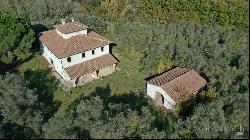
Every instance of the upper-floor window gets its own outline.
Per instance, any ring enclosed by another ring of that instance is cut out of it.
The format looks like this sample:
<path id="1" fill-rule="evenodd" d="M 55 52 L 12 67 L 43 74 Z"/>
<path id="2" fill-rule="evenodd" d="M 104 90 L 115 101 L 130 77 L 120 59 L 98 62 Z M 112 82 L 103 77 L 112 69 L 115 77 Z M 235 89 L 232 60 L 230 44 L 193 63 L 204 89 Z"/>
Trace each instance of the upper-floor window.
<path id="1" fill-rule="evenodd" d="M 67 60 L 69 62 L 71 62 L 71 57 L 68 57 Z"/>
<path id="2" fill-rule="evenodd" d="M 104 47 L 101 47 L 101 51 L 103 52 L 104 51 Z"/>
<path id="3" fill-rule="evenodd" d="M 96 54 L 95 53 L 95 50 L 92 50 L 92 55 Z"/>
<path id="4" fill-rule="evenodd" d="M 86 57 L 85 56 L 85 53 L 82 53 L 82 58 Z"/>

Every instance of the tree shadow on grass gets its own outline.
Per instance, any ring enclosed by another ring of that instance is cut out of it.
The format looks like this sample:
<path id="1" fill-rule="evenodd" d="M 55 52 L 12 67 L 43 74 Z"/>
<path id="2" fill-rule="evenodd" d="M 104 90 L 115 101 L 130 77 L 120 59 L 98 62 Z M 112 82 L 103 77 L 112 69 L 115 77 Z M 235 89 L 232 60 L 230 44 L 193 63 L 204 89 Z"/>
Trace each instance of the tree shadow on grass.
<path id="1" fill-rule="evenodd" d="M 34 58 L 34 54 L 32 54 L 26 58 L 22 60 L 17 60 L 11 64 L 5 64 L 0 62 L 0 74 L 4 74 L 6 72 L 17 72 L 16 68 L 17 68 L 24 63 L 25 63 L 33 59 Z"/>
<path id="2" fill-rule="evenodd" d="M 107 83 L 106 87 L 96 87 L 94 92 L 93 92 L 88 96 L 81 95 L 79 98 L 69 105 L 67 109 L 66 108 L 66 112 L 70 112 L 70 110 L 75 110 L 77 106 L 81 101 L 85 99 L 89 99 L 97 96 L 101 98 L 103 101 L 103 106 L 104 110 L 108 110 L 111 111 L 109 107 L 110 104 L 120 104 L 120 103 L 128 105 L 127 107 L 123 108 L 121 108 L 117 111 L 112 109 L 112 111 L 115 114 L 119 112 L 121 111 L 125 111 L 128 108 L 132 110 L 137 111 L 140 113 L 143 106 L 148 106 L 151 112 L 156 118 L 153 125 L 151 126 L 158 128 L 158 130 L 161 130 L 168 129 L 168 126 L 171 127 L 173 118 L 167 119 L 165 115 L 161 112 L 160 111 L 156 111 L 155 108 L 151 107 L 148 102 L 144 95 L 146 93 L 136 93 L 132 91 L 127 92 L 119 95 L 110 95 L 111 91 L 110 85 L 108 84 Z"/>
<path id="3" fill-rule="evenodd" d="M 90 98 L 98 96 L 99 97 L 103 100 L 104 109 L 106 109 L 108 108 L 108 104 L 112 103 L 117 104 L 121 103 L 126 104 L 128 105 L 130 109 L 140 111 L 142 107 L 143 106 L 147 106 L 148 104 L 147 100 L 141 95 L 135 93 L 131 91 L 118 95 L 110 95 L 111 91 L 110 85 L 108 83 L 106 87 L 96 87 L 94 91 L 88 96 L 81 95 L 80 97 L 71 104 L 69 106 L 66 110 L 66 112 L 78 105 L 81 100 L 86 99 L 90 99 Z"/>
<path id="4" fill-rule="evenodd" d="M 51 117 L 52 117 L 54 113 L 56 113 L 62 102 L 55 100 L 54 102 L 54 96 L 53 94 L 58 87 L 58 81 L 53 78 L 53 77 L 49 75 L 47 70 L 42 70 L 41 69 L 34 71 L 28 70 L 24 72 L 25 78 L 29 81 L 30 85 L 29 85 L 31 89 L 36 89 L 38 94 L 38 100 L 44 104 L 43 109 L 44 109 L 43 112 L 45 116 L 44 120 L 46 121 Z"/>
<path id="5" fill-rule="evenodd" d="M 1 134 L 4 135 L 4 138 L 9 139 L 36 139 L 40 137 L 34 132 L 35 131 L 27 127 L 23 126 L 13 123 L 7 122 L 9 123 L 4 123 L 2 126 Z"/>

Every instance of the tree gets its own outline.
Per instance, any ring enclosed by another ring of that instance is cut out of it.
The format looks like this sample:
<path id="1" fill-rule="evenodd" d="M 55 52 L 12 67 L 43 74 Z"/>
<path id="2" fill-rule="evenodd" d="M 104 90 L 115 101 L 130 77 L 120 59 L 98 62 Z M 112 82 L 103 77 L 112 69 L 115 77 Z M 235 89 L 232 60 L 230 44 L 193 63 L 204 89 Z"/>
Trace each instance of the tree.
<path id="1" fill-rule="evenodd" d="M 131 110 L 128 105 L 122 103 L 118 104 L 108 103 L 108 108 L 104 107 L 104 100 L 97 96 L 82 99 L 78 102 L 75 107 L 71 108 L 65 116 L 60 116 L 56 115 L 47 123 L 43 126 L 44 133 L 46 138 L 92 138 L 97 139 L 102 138 L 106 139 L 107 138 L 163 138 L 166 136 L 164 131 L 159 131 L 151 125 L 154 122 L 155 118 L 150 112 L 147 107 L 143 107 L 140 112 Z"/>
<path id="2" fill-rule="evenodd" d="M 173 138 L 199 138 L 197 139 L 204 138 L 206 139 L 211 138 L 246 138 L 248 137 L 247 133 L 249 132 L 249 125 L 248 127 L 249 119 L 249 110 L 248 112 L 249 107 L 248 98 L 246 98 L 247 94 L 243 94 L 235 96 L 234 97 L 230 96 L 213 101 L 209 103 L 199 104 L 195 109 L 193 114 L 186 119 L 179 119 L 175 126 L 175 132 L 170 136 Z M 240 127 L 244 128 L 244 132 L 242 136 L 236 134 L 240 131 Z"/>
<path id="3" fill-rule="evenodd" d="M 158 63 L 157 71 L 159 74 L 167 70 L 171 69 L 173 64 L 172 63 L 170 60 L 164 60 L 166 61 L 161 60 L 159 64 Z"/>
<path id="4" fill-rule="evenodd" d="M 40 135 L 43 118 L 41 114 L 40 105 L 41 107 L 42 103 L 38 102 L 37 96 L 35 92 L 32 90 L 28 88 L 28 82 L 25 80 L 23 75 L 8 74 L 8 73 L 0 77 L 0 110 L 3 124 L 4 123 L 10 123 L 14 125 L 18 125 L 23 128 L 21 130 L 25 132 L 28 131 L 29 133 L 33 133 L 33 136 L 38 136 Z"/>
<path id="5" fill-rule="evenodd" d="M 228 132 L 226 128 L 226 124 L 223 109 L 222 111 L 223 103 L 224 102 L 214 102 L 208 105 L 201 105 L 196 109 L 194 114 L 189 118 L 183 122 L 181 121 L 176 124 L 175 132 L 178 137 L 183 138 L 221 138 L 226 135 L 228 134 Z"/>
<path id="6" fill-rule="evenodd" d="M 20 60 L 23 60 L 31 55 L 31 54 L 30 50 L 35 39 L 34 33 L 29 22 L 27 20 L 4 13 L 0 12 L 0 55 L 0 63 L 8 64 L 12 64 L 15 63 Z"/>
<path id="7" fill-rule="evenodd" d="M 79 130 L 80 129 L 74 129 L 74 122 L 73 118 L 69 117 L 63 116 L 57 113 L 57 114 L 44 125 L 42 129 L 43 129 L 43 134 L 44 138 L 57 139 L 74 139 L 79 138 L 77 134 Z"/>

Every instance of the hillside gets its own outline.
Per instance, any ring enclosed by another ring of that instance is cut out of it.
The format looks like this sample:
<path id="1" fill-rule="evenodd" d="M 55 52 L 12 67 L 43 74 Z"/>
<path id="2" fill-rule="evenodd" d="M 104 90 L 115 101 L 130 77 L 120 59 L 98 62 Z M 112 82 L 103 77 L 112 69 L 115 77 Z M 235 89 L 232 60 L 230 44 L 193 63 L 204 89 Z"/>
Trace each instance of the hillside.
<path id="1" fill-rule="evenodd" d="M 0 5 L 0 109 L 1 114 L 0 125 L 0 138 L 95 138 L 150 138 L 154 139 L 171 138 L 177 139 L 184 138 L 192 139 L 237 138 L 249 138 L 249 40 L 249 13 L 249 0 L 191 0 L 106 0 L 1 0 Z M 66 91 L 61 87 L 59 82 L 52 75 L 47 66 L 41 59 L 41 51 L 37 33 L 51 29 L 53 25 L 60 23 L 63 17 L 68 23 L 73 16 L 75 20 L 86 24 L 93 30 L 115 43 L 112 49 L 112 54 L 119 60 L 116 71 L 112 74 Z M 195 70 L 208 81 L 208 86 L 189 100 L 178 103 L 174 112 L 164 112 L 146 97 L 146 83 L 145 78 L 172 68 L 174 66 L 188 67 Z M 244 128 L 243 134 L 237 133 Z"/>

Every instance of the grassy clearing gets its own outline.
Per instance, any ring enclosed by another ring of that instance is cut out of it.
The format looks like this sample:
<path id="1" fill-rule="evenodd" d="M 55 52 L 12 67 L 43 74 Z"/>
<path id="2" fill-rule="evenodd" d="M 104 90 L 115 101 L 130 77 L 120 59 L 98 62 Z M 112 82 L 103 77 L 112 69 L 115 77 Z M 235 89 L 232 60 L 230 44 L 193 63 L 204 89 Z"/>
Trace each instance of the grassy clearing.
<path id="1" fill-rule="evenodd" d="M 145 88 L 146 84 L 144 80 L 146 74 L 139 71 L 139 58 L 135 57 L 132 59 L 127 59 L 117 53 L 115 49 L 113 49 L 114 55 L 118 58 L 119 62 L 117 66 L 120 70 L 112 74 L 93 81 L 85 85 L 73 88 L 66 92 L 56 85 L 52 87 L 47 84 L 55 84 L 51 82 L 52 76 L 44 74 L 38 74 L 33 78 L 32 83 L 39 87 L 46 88 L 53 88 L 53 100 L 61 103 L 60 104 L 59 111 L 64 112 L 67 107 L 77 99 L 81 96 L 86 96 L 96 91 L 97 88 L 105 88 L 109 86 L 111 90 L 110 95 L 117 95 L 126 94 L 132 91 L 143 89 Z M 40 60 L 36 56 L 30 60 L 24 63 L 17 68 L 18 71 L 26 73 L 28 72 L 32 72 L 34 73 L 40 71 L 46 71 L 47 69 Z"/>
<path id="2" fill-rule="evenodd" d="M 32 59 L 20 65 L 17 69 L 19 72 L 24 72 L 28 70 L 34 71 L 39 70 L 44 70 L 48 69 L 43 65 L 44 64 L 40 62 L 37 57 L 33 57 Z"/>

